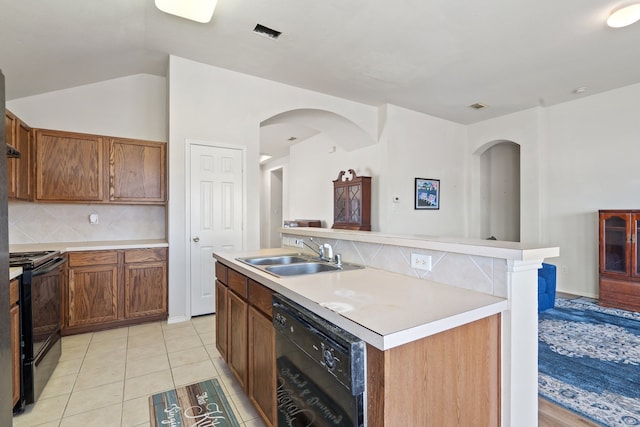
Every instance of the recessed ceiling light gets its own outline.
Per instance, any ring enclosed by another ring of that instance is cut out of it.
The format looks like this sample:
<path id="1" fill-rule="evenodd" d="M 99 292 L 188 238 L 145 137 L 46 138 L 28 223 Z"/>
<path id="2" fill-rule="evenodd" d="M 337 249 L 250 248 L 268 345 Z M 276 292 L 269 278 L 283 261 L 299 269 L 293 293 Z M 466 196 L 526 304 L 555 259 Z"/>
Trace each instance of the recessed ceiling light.
<path id="1" fill-rule="evenodd" d="M 262 25 L 260 24 L 256 24 L 255 28 L 253 30 L 254 33 L 261 36 L 275 40 L 276 39 L 282 34 L 281 32 Z"/>
<path id="2" fill-rule="evenodd" d="M 166 13 L 170 14 L 201 23 L 206 23 L 210 22 L 218 0 L 155 0 L 155 4 L 158 9 Z"/>
<path id="3" fill-rule="evenodd" d="M 479 103 L 475 103 L 468 106 L 471 108 L 478 109 L 482 109 L 487 107 L 487 105 L 485 104 Z"/>
<path id="4" fill-rule="evenodd" d="M 298 139 L 296 138 L 298 137 L 292 136 L 288 138 L 288 141 L 292 142 Z"/>
<path id="5" fill-rule="evenodd" d="M 582 86 L 575 89 L 573 91 L 574 94 L 580 94 L 586 92 L 588 88 L 586 86 Z"/>
<path id="6" fill-rule="evenodd" d="M 607 26 L 614 28 L 619 28 L 628 26 L 634 23 L 640 19 L 640 3 L 636 3 L 628 6 L 623 7 L 612 12 L 607 20 Z"/>

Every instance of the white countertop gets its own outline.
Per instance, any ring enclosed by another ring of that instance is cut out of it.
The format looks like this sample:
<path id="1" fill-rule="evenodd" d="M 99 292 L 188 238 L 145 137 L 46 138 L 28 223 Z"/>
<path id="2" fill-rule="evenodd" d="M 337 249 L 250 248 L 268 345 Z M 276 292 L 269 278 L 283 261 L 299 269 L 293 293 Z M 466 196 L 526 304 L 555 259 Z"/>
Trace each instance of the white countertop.
<path id="1" fill-rule="evenodd" d="M 120 241 L 101 241 L 79 242 L 34 243 L 30 244 L 9 244 L 9 252 L 19 252 L 43 250 L 58 250 L 64 253 L 69 252 L 97 250 L 135 249 L 140 248 L 168 247 L 168 243 L 163 240 L 124 240 Z"/>
<path id="2" fill-rule="evenodd" d="M 9 272 L 9 280 L 11 280 L 20 276 L 20 274 L 21 276 L 23 271 L 22 267 L 10 267 Z"/>
<path id="3" fill-rule="evenodd" d="M 288 235 L 318 237 L 327 239 L 346 240 L 359 242 L 374 243 L 448 252 L 471 255 L 522 261 L 545 259 L 559 256 L 559 248 L 524 244 L 517 242 L 478 239 L 439 237 L 415 235 L 397 235 L 378 232 L 305 227 L 294 227 L 292 228 L 282 228 L 281 232 Z"/>
<path id="4" fill-rule="evenodd" d="M 225 264 L 300 304 L 315 313 L 355 335 L 382 351 L 499 313 L 507 309 L 507 300 L 489 295 L 368 267 L 363 269 L 339 272 L 321 273 L 301 276 L 277 277 L 240 262 L 235 258 L 242 257 L 297 253 L 287 249 L 271 249 L 259 251 L 236 253 L 215 253 L 214 257 Z"/>

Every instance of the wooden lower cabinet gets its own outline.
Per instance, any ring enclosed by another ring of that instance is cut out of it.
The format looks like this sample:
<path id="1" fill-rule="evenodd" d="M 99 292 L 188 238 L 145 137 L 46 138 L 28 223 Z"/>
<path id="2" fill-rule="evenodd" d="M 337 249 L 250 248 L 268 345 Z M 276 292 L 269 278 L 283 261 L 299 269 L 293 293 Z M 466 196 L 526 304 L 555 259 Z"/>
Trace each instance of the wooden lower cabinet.
<path id="1" fill-rule="evenodd" d="M 248 320 L 248 394 L 250 399 L 267 425 L 272 426 L 276 425 L 276 401 L 275 397 L 276 383 L 275 356 L 275 331 L 271 319 L 260 312 L 254 306 L 249 307 Z"/>
<path id="2" fill-rule="evenodd" d="M 275 330 L 271 322 L 271 305 L 272 291 L 264 286 L 229 268 L 216 261 L 216 346 L 267 426 L 276 426 L 276 399 Z"/>
<path id="3" fill-rule="evenodd" d="M 224 360 L 228 360 L 228 354 L 227 349 L 228 337 L 227 330 L 228 332 L 227 320 L 228 316 L 227 309 L 227 297 L 228 289 L 220 280 L 216 280 L 216 347 Z"/>
<path id="4" fill-rule="evenodd" d="M 367 345 L 367 414 L 369 427 L 396 426 L 499 426 L 501 413 L 500 398 L 500 318 L 499 314 L 443 332 L 383 352 Z"/>
<path id="5" fill-rule="evenodd" d="M 232 291 L 229 291 L 227 301 L 228 307 L 228 357 L 227 362 L 230 368 L 240 383 L 243 389 L 247 390 L 247 313 L 248 303 L 242 298 Z"/>
<path id="6" fill-rule="evenodd" d="M 167 248 L 149 248 L 145 249 L 94 251 L 71 252 L 68 256 L 68 280 L 63 293 L 65 312 L 63 324 L 63 335 L 88 332 L 150 321 L 167 319 Z"/>
<path id="7" fill-rule="evenodd" d="M 21 350 L 20 345 L 21 341 L 20 324 L 19 291 L 19 281 L 16 279 L 10 281 L 10 317 L 11 341 L 12 375 L 12 392 L 13 402 L 12 407 L 16 405 L 20 398 L 21 376 Z"/>
<path id="8" fill-rule="evenodd" d="M 69 302 L 68 319 L 68 326 L 98 325 L 118 320 L 118 265 L 101 265 L 69 268 L 68 295 Z"/>

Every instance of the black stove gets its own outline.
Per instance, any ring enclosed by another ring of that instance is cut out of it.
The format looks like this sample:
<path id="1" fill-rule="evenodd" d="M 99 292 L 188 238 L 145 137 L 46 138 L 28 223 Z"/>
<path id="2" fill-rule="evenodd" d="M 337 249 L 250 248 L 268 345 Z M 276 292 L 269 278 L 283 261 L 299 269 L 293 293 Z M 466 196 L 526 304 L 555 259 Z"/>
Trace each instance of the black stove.
<path id="1" fill-rule="evenodd" d="M 11 252 L 9 255 L 9 262 L 11 267 L 35 268 L 53 260 L 60 256 L 60 251 L 54 250 L 47 251 L 41 251 L 19 252 Z"/>
<path id="2" fill-rule="evenodd" d="M 9 254 L 9 263 L 11 267 L 22 267 L 23 272 L 20 278 L 20 319 L 22 340 L 21 393 L 20 399 L 14 407 L 14 413 L 21 413 L 26 406 L 36 401 L 54 370 L 61 354 L 61 318 L 60 314 L 62 281 L 66 259 L 58 250 L 14 252 Z"/>

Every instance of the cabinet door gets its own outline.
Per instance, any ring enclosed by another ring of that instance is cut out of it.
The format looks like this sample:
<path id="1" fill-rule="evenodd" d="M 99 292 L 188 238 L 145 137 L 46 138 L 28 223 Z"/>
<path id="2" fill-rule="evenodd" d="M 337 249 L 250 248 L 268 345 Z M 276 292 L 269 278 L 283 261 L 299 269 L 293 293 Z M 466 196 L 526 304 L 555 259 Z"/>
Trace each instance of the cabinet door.
<path id="1" fill-rule="evenodd" d="M 223 283 L 216 279 L 215 287 L 216 289 L 216 313 L 215 317 L 216 325 L 216 347 L 225 361 L 228 361 L 227 345 L 228 343 L 228 321 L 227 298 L 228 288 Z"/>
<path id="2" fill-rule="evenodd" d="M 630 244 L 631 248 L 631 252 L 630 256 L 631 260 L 631 274 L 635 279 L 640 278 L 640 250 L 639 252 L 638 247 L 640 236 L 640 213 L 633 213 L 630 218 L 631 228 L 630 234 L 631 236 L 631 240 Z"/>
<path id="3" fill-rule="evenodd" d="M 230 290 L 228 292 L 228 338 L 228 365 L 238 380 L 245 391 L 247 390 L 247 308 L 247 302 Z"/>
<path id="4" fill-rule="evenodd" d="M 629 276 L 631 270 L 630 265 L 631 258 L 630 253 L 631 229 L 631 219 L 629 213 L 602 213 L 600 216 L 600 273 L 615 276 Z"/>
<path id="5" fill-rule="evenodd" d="M 17 403 L 20 397 L 20 391 L 21 383 L 20 385 L 21 368 L 20 345 L 20 311 L 18 305 L 13 305 L 10 310 L 11 340 L 12 368 L 12 385 L 13 407 Z"/>
<path id="6" fill-rule="evenodd" d="M 54 131 L 38 130 L 36 134 L 36 199 L 43 201 L 105 201 L 105 184 L 106 176 L 104 142 L 101 136 Z"/>
<path id="7" fill-rule="evenodd" d="M 109 162 L 110 166 L 109 185 L 109 197 L 111 201 L 145 203 L 166 202 L 166 143 L 112 138 L 109 144 Z"/>
<path id="8" fill-rule="evenodd" d="M 7 197 L 11 198 L 15 198 L 16 194 L 17 179 L 16 178 L 17 165 L 18 159 L 12 158 L 7 158 Z M 17 120 L 15 116 L 8 111 L 5 113 L 5 121 L 6 143 L 15 146 L 15 128 Z"/>
<path id="9" fill-rule="evenodd" d="M 125 274 L 124 290 L 125 300 L 124 314 L 125 318 L 130 318 L 158 314 L 163 314 L 167 312 L 167 271 L 166 262 L 148 262 L 150 263 L 129 264 L 125 264 L 124 268 Z"/>
<path id="10" fill-rule="evenodd" d="M 248 360 L 248 393 L 251 400 L 268 426 L 273 426 L 276 418 L 276 388 L 275 339 L 275 330 L 270 319 L 253 307 L 249 307 L 248 322 L 249 351 Z"/>
<path id="11" fill-rule="evenodd" d="M 69 268 L 68 289 L 68 326 L 90 325 L 117 320 L 118 316 L 117 298 L 118 294 L 118 265 L 100 265 L 93 266 Z"/>
<path id="12" fill-rule="evenodd" d="M 31 171 L 32 161 L 32 129 L 20 120 L 17 120 L 16 129 L 16 134 L 15 147 L 21 152 L 21 157 L 16 159 L 15 170 L 15 178 L 16 182 L 15 189 L 15 195 L 16 199 L 25 200 L 33 200 L 32 193 L 32 175 Z"/>

